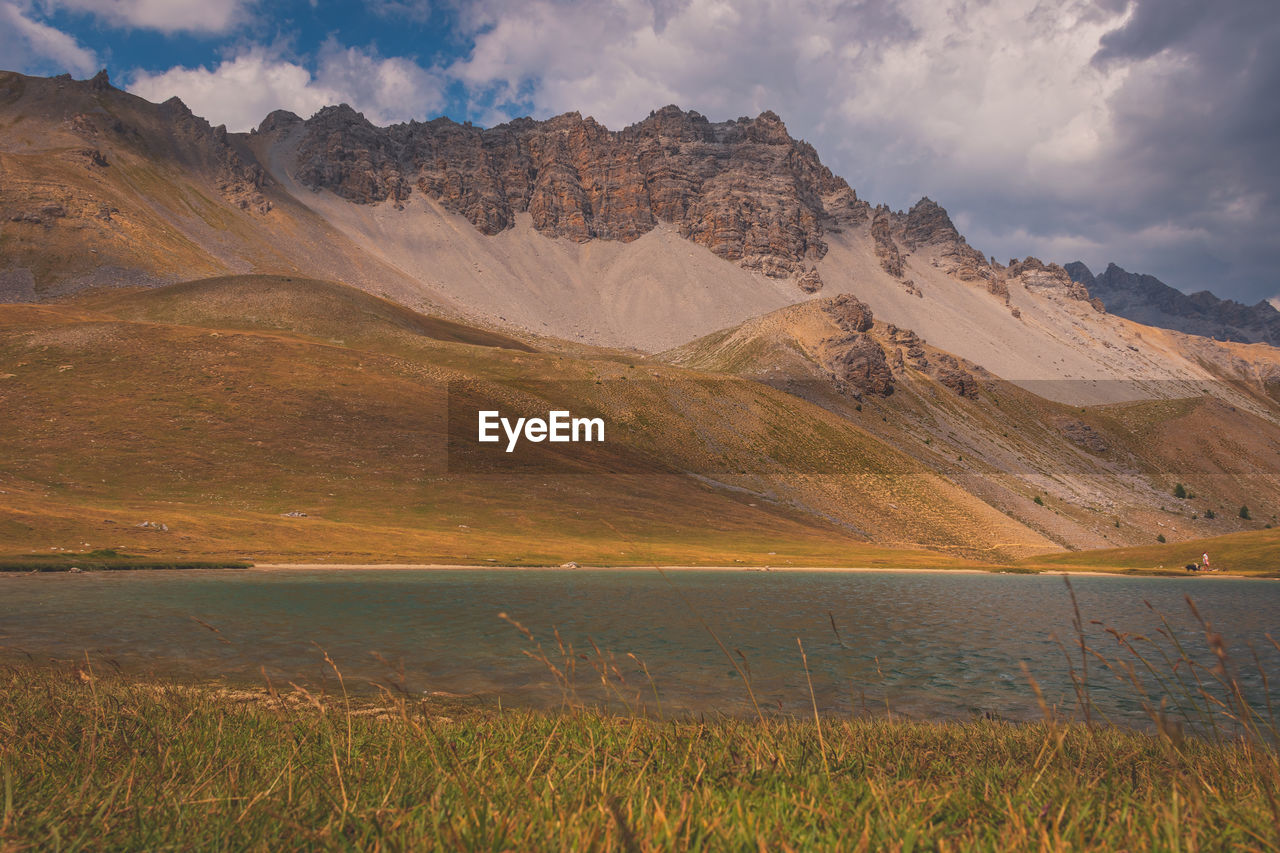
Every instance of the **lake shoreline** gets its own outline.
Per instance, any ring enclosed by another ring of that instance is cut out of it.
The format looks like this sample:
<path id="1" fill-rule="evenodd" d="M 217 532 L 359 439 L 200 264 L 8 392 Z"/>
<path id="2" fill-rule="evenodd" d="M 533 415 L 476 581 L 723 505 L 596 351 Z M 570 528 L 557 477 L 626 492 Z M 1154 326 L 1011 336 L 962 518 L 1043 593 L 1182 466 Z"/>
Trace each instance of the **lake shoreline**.
<path id="1" fill-rule="evenodd" d="M 28 577 L 35 575 L 123 574 L 180 572 L 189 574 L 210 571 L 231 571 L 237 574 L 281 574 L 311 572 L 373 572 L 377 571 L 476 572 L 620 572 L 657 571 L 678 573 L 695 572 L 870 574 L 906 573 L 920 575 L 952 574 L 957 575 L 1045 575 L 1159 579 L 1280 580 L 1276 574 L 1242 574 L 1226 572 L 1182 572 L 1164 569 L 1136 570 L 1132 568 L 1070 570 L 1056 567 L 962 567 L 954 568 L 842 566 L 654 565 L 582 565 L 578 566 L 422 563 L 249 563 L 235 564 L 231 561 L 219 566 L 215 561 L 186 565 L 163 561 L 153 565 L 86 565 L 82 568 L 41 565 L 18 568 L 0 565 L 0 577 Z"/>
<path id="2" fill-rule="evenodd" d="M 347 571 L 509 571 L 513 572 L 636 571 L 656 570 L 677 572 L 700 571 L 756 573 L 850 573 L 975 574 L 1046 575 L 1142 578 L 1201 578 L 1259 580 L 1277 580 L 1272 577 L 1216 572 L 1211 573 L 1195 572 L 1178 573 L 1170 570 L 1135 570 L 1119 568 L 1113 571 L 1101 569 L 1071 570 L 1057 568 L 1031 569 L 1016 567 L 930 568 L 835 566 L 735 566 L 643 565 L 609 566 L 583 565 L 572 567 L 550 565 L 530 566 L 458 564 L 356 563 L 259 563 L 246 570 L 252 572 Z"/>

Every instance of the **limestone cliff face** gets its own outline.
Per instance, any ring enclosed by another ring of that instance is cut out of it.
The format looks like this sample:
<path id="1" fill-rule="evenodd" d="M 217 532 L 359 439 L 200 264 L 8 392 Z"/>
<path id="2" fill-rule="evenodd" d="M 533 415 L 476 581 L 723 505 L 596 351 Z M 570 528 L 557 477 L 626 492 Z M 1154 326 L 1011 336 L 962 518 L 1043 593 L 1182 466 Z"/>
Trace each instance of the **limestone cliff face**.
<path id="1" fill-rule="evenodd" d="M 893 237 L 892 216 L 886 207 L 882 206 L 876 209 L 870 231 L 874 244 L 876 254 L 882 268 L 890 275 L 901 280 L 904 276 L 904 260 Z"/>
<path id="2" fill-rule="evenodd" d="M 793 279 L 809 293 L 822 285 L 813 264 L 825 255 L 824 223 L 846 225 L 865 221 L 870 209 L 844 181 L 822 165 L 812 145 L 793 139 L 775 113 L 714 124 L 699 114 L 670 106 L 619 132 L 573 112 L 544 121 L 520 119 L 485 130 L 444 118 L 378 128 L 347 106 L 329 107 L 305 122 L 287 114 L 273 114 L 258 131 L 277 132 L 301 123 L 295 174 L 312 188 L 326 188 L 355 203 L 404 202 L 416 190 L 466 218 L 487 235 L 512 227 L 517 213 L 530 213 L 535 228 L 547 235 L 579 241 L 594 239 L 633 241 L 663 222 L 673 225 L 681 235 L 742 266 L 771 277 Z"/>
<path id="3" fill-rule="evenodd" d="M 844 332 L 851 334 L 864 333 L 870 330 L 874 324 L 874 316 L 869 306 L 851 294 L 841 294 L 825 302 L 823 306 L 825 311 Z"/>

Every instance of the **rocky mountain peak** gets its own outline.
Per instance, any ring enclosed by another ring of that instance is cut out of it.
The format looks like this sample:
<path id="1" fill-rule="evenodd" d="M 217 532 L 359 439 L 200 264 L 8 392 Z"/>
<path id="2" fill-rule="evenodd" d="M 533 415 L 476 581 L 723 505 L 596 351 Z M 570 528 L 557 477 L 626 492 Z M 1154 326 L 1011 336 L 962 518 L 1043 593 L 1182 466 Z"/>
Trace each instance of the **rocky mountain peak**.
<path id="1" fill-rule="evenodd" d="M 926 196 L 914 204 L 906 214 L 897 213 L 892 215 L 903 245 L 910 252 L 929 247 L 934 251 L 936 258 L 934 265 L 944 269 L 950 274 L 964 281 L 986 281 L 990 292 L 1007 299 L 1007 289 L 982 253 L 971 247 L 957 229 L 944 208 Z"/>
<path id="2" fill-rule="evenodd" d="M 175 163 L 182 168 L 198 170 L 229 201 L 244 210 L 266 213 L 271 205 L 261 191 L 270 179 L 252 156 L 240 150 L 224 126 L 212 127 L 209 122 L 193 113 L 176 95 L 157 105 L 113 87 L 105 69 L 88 80 L 21 78 L 22 87 L 32 89 L 28 96 L 38 100 L 45 109 L 65 117 L 65 128 L 85 142 L 88 161 L 101 166 L 107 162 L 104 150 L 127 149 L 142 157 Z"/>
<path id="3" fill-rule="evenodd" d="M 271 112 L 251 133 L 271 133 L 290 129 L 303 121 L 301 117 L 290 111 L 281 109 Z"/>
<path id="4" fill-rule="evenodd" d="M 1077 261 L 1073 261 L 1064 265 L 1064 269 L 1073 280 L 1085 286 L 1092 291 L 1096 283 L 1096 279 L 1090 270 L 1083 262 Z"/>
<path id="5" fill-rule="evenodd" d="M 922 245 L 936 243 L 957 242 L 963 239 L 955 227 L 946 210 L 928 197 L 923 197 L 907 212 L 904 233 L 904 240 L 907 246 L 913 249 Z"/>
<path id="6" fill-rule="evenodd" d="M 188 106 L 179 97 L 175 95 L 160 104 L 161 110 L 168 114 L 190 117 L 194 117 L 194 115 Z"/>

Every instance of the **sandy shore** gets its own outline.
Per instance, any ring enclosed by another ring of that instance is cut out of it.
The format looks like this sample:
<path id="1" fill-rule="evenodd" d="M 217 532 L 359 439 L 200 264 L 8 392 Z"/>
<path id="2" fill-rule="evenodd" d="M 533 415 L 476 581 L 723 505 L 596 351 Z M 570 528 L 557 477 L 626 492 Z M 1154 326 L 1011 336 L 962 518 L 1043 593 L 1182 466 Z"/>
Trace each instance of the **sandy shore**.
<path id="1" fill-rule="evenodd" d="M 421 570 L 466 571 L 472 570 L 501 571 L 639 571 L 659 569 L 665 571 L 792 572 L 855 573 L 976 574 L 1002 573 L 1001 567 L 983 568 L 927 568 L 804 566 L 697 566 L 675 565 L 598 566 L 584 565 L 577 568 L 564 568 L 560 566 L 521 566 L 458 564 L 349 564 L 327 563 L 261 563 L 248 570 L 274 572 L 325 570 Z M 1095 570 L 1085 571 L 1070 571 L 1044 568 L 1037 573 L 1047 575 L 1117 577 L 1157 577 L 1161 578 L 1178 577 L 1183 575 L 1147 575 L 1120 570 L 1112 572 Z M 1220 578 L 1251 579 L 1248 575 L 1187 573 L 1186 578 Z M 1024 574 L 1014 569 L 1010 574 Z"/>

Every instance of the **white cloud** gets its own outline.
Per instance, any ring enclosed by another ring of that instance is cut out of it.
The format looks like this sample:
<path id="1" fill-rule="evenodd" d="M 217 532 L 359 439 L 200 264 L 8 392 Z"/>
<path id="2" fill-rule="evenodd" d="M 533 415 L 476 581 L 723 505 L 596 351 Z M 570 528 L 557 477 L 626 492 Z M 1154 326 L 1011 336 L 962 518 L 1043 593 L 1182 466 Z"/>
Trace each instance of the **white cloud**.
<path id="1" fill-rule="evenodd" d="M 288 109 L 306 118 L 327 104 L 348 103 L 378 125 L 424 117 L 443 106 L 443 84 L 438 73 L 403 58 L 384 58 L 357 48 L 344 48 L 330 42 L 321 49 L 314 72 L 302 64 L 271 55 L 266 48 L 254 47 L 212 68 L 173 68 L 160 73 L 134 72 L 128 90 L 151 101 L 163 101 L 175 95 L 182 99 L 195 113 L 237 132 L 256 126 L 273 109 Z"/>
<path id="2" fill-rule="evenodd" d="M 176 67 L 157 74 L 141 71 L 133 73 L 129 91 L 149 100 L 160 102 L 177 95 L 197 114 L 216 124 L 225 124 L 234 131 L 243 131 L 255 126 L 271 111 L 282 108 L 307 116 L 338 98 L 337 93 L 317 85 L 310 71 L 301 65 L 269 58 L 259 49 L 222 62 L 214 69 Z"/>
<path id="3" fill-rule="evenodd" d="M 402 57 L 379 58 L 376 54 L 357 48 L 342 47 L 331 41 L 320 50 L 317 77 L 318 84 L 333 91 L 343 93 L 342 99 L 363 112 L 373 123 L 382 124 L 414 118 L 422 119 L 444 107 L 444 81 L 439 70 L 424 68 L 412 60 Z"/>
<path id="4" fill-rule="evenodd" d="M 368 10 L 377 15 L 385 18 L 410 20 L 416 23 L 426 22 L 431 17 L 432 5 L 431 0 L 365 0 L 365 5 Z"/>
<path id="5" fill-rule="evenodd" d="M 113 26 L 128 28 L 151 29 L 166 33 L 182 31 L 216 33 L 226 32 L 247 19 L 248 0 L 45 0 L 49 8 L 61 8 L 91 14 Z"/>
<path id="6" fill-rule="evenodd" d="M 896 4 L 777 0 L 689 0 L 663 15 L 645 0 L 573 0 L 569 2 L 482 0 L 463 19 L 476 35 L 474 52 L 451 69 L 470 87 L 490 88 L 497 99 L 527 97 L 541 114 L 578 109 L 616 128 L 641 119 L 650 109 L 672 101 L 722 119 L 774 108 L 795 128 L 814 136 L 828 157 L 842 159 L 849 179 L 891 196 L 940 191 L 932 171 L 1004 177 L 1079 190 L 1077 167 L 1094 159 L 1108 143 L 1107 98 L 1123 80 L 1124 69 L 1102 70 L 1090 64 L 1101 37 L 1123 19 L 1103 14 L 1088 0 L 1060 3 L 1050 15 L 1034 0 L 994 0 L 979 4 L 955 0 L 909 0 Z"/>
<path id="7" fill-rule="evenodd" d="M 74 37 L 31 17 L 28 6 L 10 2 L 0 2 L 0 56 L 6 69 L 36 72 L 61 71 L 89 74 L 100 68 L 97 57 L 92 51 L 80 45 Z"/>

